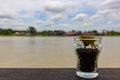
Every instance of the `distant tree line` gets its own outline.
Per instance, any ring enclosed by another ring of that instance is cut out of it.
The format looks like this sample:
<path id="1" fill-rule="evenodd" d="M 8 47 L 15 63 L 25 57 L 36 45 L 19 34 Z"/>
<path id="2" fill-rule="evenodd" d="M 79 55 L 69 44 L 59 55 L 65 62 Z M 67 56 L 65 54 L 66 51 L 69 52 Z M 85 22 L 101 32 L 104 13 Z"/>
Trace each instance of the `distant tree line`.
<path id="1" fill-rule="evenodd" d="M 11 35 L 15 32 L 11 29 L 4 29 L 0 28 L 0 35 Z"/>
<path id="2" fill-rule="evenodd" d="M 119 36 L 120 34 L 120 32 L 116 31 L 106 31 L 108 32 L 104 35 L 113 36 Z"/>
<path id="3" fill-rule="evenodd" d="M 68 31 L 67 32 L 62 30 L 52 30 L 54 31 L 51 30 L 37 31 L 35 27 L 31 26 L 30 27 L 29 26 L 27 30 L 19 30 L 5 29 L 0 28 L 0 35 L 1 35 L 5 36 L 3 35 L 8 36 L 16 36 L 14 35 L 18 36 L 16 35 L 25 36 L 78 36 L 84 33 L 88 33 L 92 35 L 103 36 L 119 36 L 120 34 L 120 32 L 119 31 L 115 31 L 111 30 L 113 31 L 108 31 L 104 30 L 101 32 L 96 31 L 98 30 L 87 31 L 81 32 L 83 31 L 74 31 L 76 30 Z"/>

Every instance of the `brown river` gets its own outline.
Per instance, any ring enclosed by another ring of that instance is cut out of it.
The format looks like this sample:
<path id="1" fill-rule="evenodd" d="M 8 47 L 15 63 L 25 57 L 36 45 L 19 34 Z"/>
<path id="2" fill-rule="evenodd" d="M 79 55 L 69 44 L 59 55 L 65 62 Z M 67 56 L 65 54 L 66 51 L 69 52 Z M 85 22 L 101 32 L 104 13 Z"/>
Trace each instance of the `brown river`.
<path id="1" fill-rule="evenodd" d="M 74 50 L 73 45 L 73 37 L 13 37 L 9 36 L 11 37 L 0 37 L 0 68 L 75 68 L 76 66 L 76 59 Z M 98 62 L 98 66 L 100 67 L 115 68 L 120 68 L 120 37 L 102 37 L 102 50 L 99 56 Z"/>

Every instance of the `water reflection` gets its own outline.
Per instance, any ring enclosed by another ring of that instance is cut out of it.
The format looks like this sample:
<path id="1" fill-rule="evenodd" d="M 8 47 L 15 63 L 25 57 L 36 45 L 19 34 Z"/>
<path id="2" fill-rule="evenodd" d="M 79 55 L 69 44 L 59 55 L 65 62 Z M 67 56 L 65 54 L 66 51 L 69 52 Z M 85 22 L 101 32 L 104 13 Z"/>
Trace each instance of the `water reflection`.
<path id="1" fill-rule="evenodd" d="M 36 44 L 36 39 L 34 37 L 30 37 L 28 41 L 28 44 L 31 45 L 36 45 L 37 43 Z"/>

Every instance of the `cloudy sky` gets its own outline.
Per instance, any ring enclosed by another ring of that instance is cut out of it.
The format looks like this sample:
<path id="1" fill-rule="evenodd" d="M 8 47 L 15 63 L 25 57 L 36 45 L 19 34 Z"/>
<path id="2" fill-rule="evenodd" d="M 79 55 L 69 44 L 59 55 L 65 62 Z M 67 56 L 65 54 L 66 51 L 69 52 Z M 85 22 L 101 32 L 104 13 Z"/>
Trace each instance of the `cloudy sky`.
<path id="1" fill-rule="evenodd" d="M 120 31 L 120 0 L 0 0 L 0 28 L 10 28 L 14 29 L 23 30 L 28 28 L 28 26 L 34 26 L 38 31 L 45 30 L 67 30 L 65 31 L 74 30 L 80 30 L 84 31 L 89 30 L 115 30 Z"/>

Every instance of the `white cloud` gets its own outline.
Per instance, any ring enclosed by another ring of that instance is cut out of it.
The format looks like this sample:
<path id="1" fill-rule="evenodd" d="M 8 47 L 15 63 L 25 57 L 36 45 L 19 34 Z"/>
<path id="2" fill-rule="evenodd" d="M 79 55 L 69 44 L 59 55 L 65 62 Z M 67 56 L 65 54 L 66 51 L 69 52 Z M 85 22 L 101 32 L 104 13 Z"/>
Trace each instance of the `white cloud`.
<path id="1" fill-rule="evenodd" d="M 74 1 L 70 0 L 49 0 L 46 2 L 45 3 L 44 7 L 46 11 L 53 13 L 63 13 L 71 11 L 73 11 L 73 8 L 76 8 L 78 6 L 78 2 L 77 4 L 78 0 Z M 80 4 L 79 3 L 79 5 L 80 5 Z"/>
<path id="2" fill-rule="evenodd" d="M 87 27 L 91 27 L 93 24 L 90 22 L 84 22 L 82 25 L 82 26 Z"/>
<path id="3" fill-rule="evenodd" d="M 65 19 L 66 16 L 62 14 L 56 14 L 58 15 L 54 15 L 50 17 L 50 20 L 57 21 L 59 21 Z"/>
<path id="4" fill-rule="evenodd" d="M 7 28 L 18 29 L 16 30 L 20 29 L 23 30 L 27 28 L 27 25 L 22 22 L 16 20 L 6 19 L 0 19 L 0 27 L 3 28 Z"/>
<path id="5" fill-rule="evenodd" d="M 106 25 L 102 25 L 99 27 L 95 29 L 97 30 L 101 30 L 99 31 L 105 30 L 109 30 L 109 31 L 113 30 L 116 31 L 120 31 L 120 24 L 114 24 L 110 22 L 109 21 Z"/>
<path id="6" fill-rule="evenodd" d="M 103 15 L 97 14 L 94 15 L 90 17 L 90 21 L 95 22 L 102 21 L 103 19 Z"/>
<path id="7" fill-rule="evenodd" d="M 49 12 L 58 13 L 64 12 L 66 8 L 65 4 L 60 1 L 48 1 L 50 2 L 46 2 L 45 6 L 45 10 Z"/>
<path id="8" fill-rule="evenodd" d="M 0 0 L 0 27 L 6 27 L 15 28 L 17 29 L 19 25 L 19 29 L 23 29 L 27 28 L 25 26 L 33 25 L 38 26 L 43 26 L 40 28 L 44 28 L 44 26 L 55 26 L 51 28 L 53 28 L 57 27 L 57 30 L 58 29 L 63 29 L 61 28 L 68 29 L 78 29 L 78 27 L 75 27 L 77 22 L 78 23 L 80 24 L 76 26 L 82 25 L 81 26 L 83 27 L 88 26 L 96 26 L 96 23 L 100 23 L 99 24 L 98 26 L 103 25 L 107 26 L 107 22 L 112 21 L 112 23 L 116 24 L 116 26 L 119 25 L 114 22 L 116 21 L 120 22 L 120 0 L 89 0 L 91 1 L 85 0 L 21 0 L 23 1 L 17 0 Z M 55 21 L 62 22 L 64 23 L 59 23 L 55 24 Z M 101 23 L 103 20 L 104 24 Z M 65 26 L 66 24 L 69 26 Z M 52 27 L 48 27 L 48 29 L 50 28 Z M 64 27 L 61 27 L 59 26 L 63 26 Z M 71 20 L 72 18 L 72 22 Z"/>
<path id="9" fill-rule="evenodd" d="M 101 6 L 102 0 L 90 0 L 92 1 L 87 1 L 87 5 L 92 8 L 97 9 L 95 8 L 99 8 L 100 4 Z"/>
<path id="10" fill-rule="evenodd" d="M 84 13 L 80 13 L 76 15 L 72 20 L 79 21 L 84 21 L 88 16 L 88 15 Z"/>
<path id="11" fill-rule="evenodd" d="M 99 8 L 98 12 L 96 13 L 101 14 L 107 17 L 108 19 L 113 20 L 120 20 L 120 0 L 107 0 L 103 2 Z"/>
<path id="12" fill-rule="evenodd" d="M 69 31 L 74 29 L 76 27 L 74 26 L 69 24 L 65 24 L 61 23 L 63 24 L 56 24 L 50 28 L 53 30 L 62 30 Z"/>
<path id="13" fill-rule="evenodd" d="M 53 21 L 47 21 L 37 20 L 34 22 L 34 26 L 38 26 L 38 27 L 42 26 L 42 27 L 46 26 L 50 26 L 49 27 L 55 24 L 54 23 Z"/>
<path id="14" fill-rule="evenodd" d="M 47 17 L 48 16 L 47 20 L 56 20 L 64 19 L 67 14 L 72 11 L 73 11 L 73 9 L 77 7 L 79 3 L 77 2 L 80 0 L 74 0 L 76 1 L 68 0 L 70 1 L 66 0 L 21 0 L 23 1 L 17 0 L 0 0 L 0 17 L 1 19 L 6 18 L 10 18 L 12 19 L 10 20 L 15 20 L 11 18 L 14 18 L 18 21 L 24 19 L 26 19 L 22 21 L 33 19 L 35 20 L 36 12 L 37 11 L 46 13 Z M 52 24 L 50 23 L 49 22 L 49 21 L 45 24 L 43 25 Z M 25 22 L 24 22 L 24 24 L 29 24 Z M 65 16 L 58 15 L 61 14 Z"/>
<path id="15" fill-rule="evenodd" d="M 97 14 L 91 15 L 93 16 L 88 16 L 88 15 L 84 13 L 80 13 L 76 15 L 72 20 L 74 21 L 78 21 L 79 23 L 78 24 L 84 27 L 88 26 L 92 26 L 94 23 L 99 22 L 103 20 L 103 15 Z"/>

